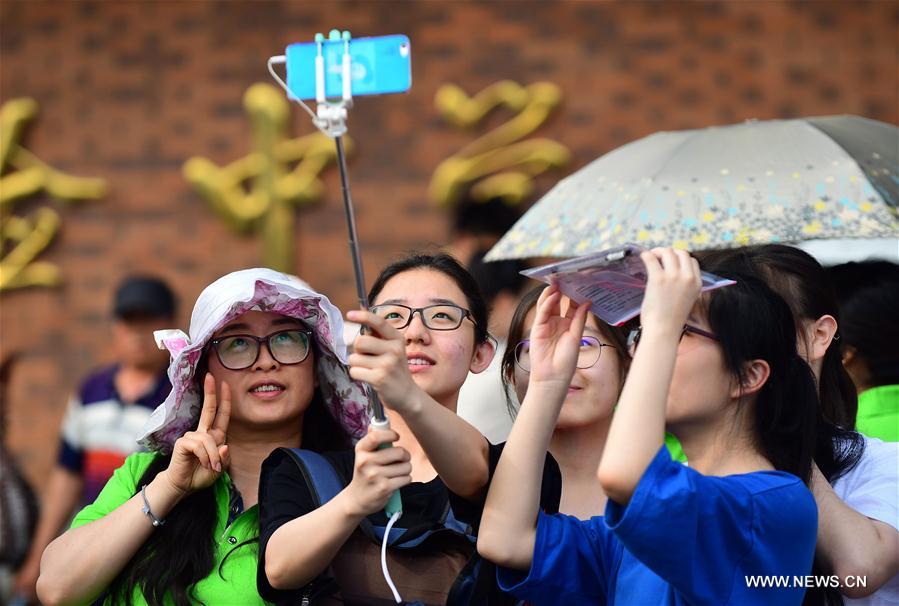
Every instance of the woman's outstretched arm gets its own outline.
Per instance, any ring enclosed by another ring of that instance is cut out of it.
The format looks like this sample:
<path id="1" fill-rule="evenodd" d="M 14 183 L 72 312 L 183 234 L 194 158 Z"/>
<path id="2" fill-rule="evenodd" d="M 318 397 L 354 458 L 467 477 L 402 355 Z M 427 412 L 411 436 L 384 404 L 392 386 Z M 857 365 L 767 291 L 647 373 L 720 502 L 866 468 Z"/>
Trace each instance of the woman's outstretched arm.
<path id="1" fill-rule="evenodd" d="M 478 551 L 485 558 L 504 567 L 525 570 L 530 568 L 534 551 L 537 519 L 544 463 L 550 440 L 575 369 L 582 334 L 589 305 L 571 306 L 562 314 L 562 295 L 554 285 L 541 293 L 530 338 L 531 374 L 527 392 L 491 482 L 479 530 Z"/>
<path id="2" fill-rule="evenodd" d="M 627 505 L 641 478 L 664 442 L 666 403 L 676 360 L 678 343 L 686 319 L 700 292 L 701 280 L 698 264 L 685 250 L 655 249 L 641 254 L 647 270 L 647 286 L 641 309 L 641 340 L 634 357 L 613 418 L 597 474 L 604 491 L 610 499 L 621 505 Z"/>

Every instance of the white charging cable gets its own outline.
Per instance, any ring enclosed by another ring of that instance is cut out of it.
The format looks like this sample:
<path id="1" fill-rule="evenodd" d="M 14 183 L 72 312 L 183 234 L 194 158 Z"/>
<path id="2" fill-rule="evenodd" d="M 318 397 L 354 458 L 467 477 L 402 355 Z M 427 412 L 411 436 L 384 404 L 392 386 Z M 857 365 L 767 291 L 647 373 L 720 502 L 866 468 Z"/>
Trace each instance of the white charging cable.
<path id="1" fill-rule="evenodd" d="M 318 52 L 315 58 L 315 74 L 317 110 L 315 112 L 296 95 L 292 92 L 287 84 L 275 70 L 274 65 L 285 65 L 287 61 L 286 55 L 271 56 L 267 62 L 268 69 L 271 75 L 287 94 L 289 98 L 295 99 L 310 116 L 315 127 L 328 137 L 335 138 L 343 135 L 347 132 L 346 122 L 348 109 L 352 107 L 352 62 L 349 47 L 350 38 L 348 32 L 344 32 L 342 37 L 344 49 L 341 64 L 342 88 L 341 100 L 334 102 L 328 100 L 326 95 L 325 66 L 323 51 L 324 37 L 320 34 L 315 35 Z"/>
<path id="2" fill-rule="evenodd" d="M 275 79 L 287 94 L 301 105 L 306 112 L 310 115 L 317 127 L 318 126 L 319 118 L 311 108 L 295 95 L 292 93 L 287 84 L 274 69 L 274 65 L 278 64 L 281 65 L 286 64 L 286 56 L 283 55 L 270 57 L 267 62 L 268 69 L 273 78 Z"/>
<path id="3" fill-rule="evenodd" d="M 391 529 L 403 513 L 397 510 L 391 517 L 386 527 L 381 549 L 381 563 L 383 576 L 392 592 L 395 600 L 397 604 L 402 604 L 402 599 L 389 573 L 386 560 L 387 545 Z"/>

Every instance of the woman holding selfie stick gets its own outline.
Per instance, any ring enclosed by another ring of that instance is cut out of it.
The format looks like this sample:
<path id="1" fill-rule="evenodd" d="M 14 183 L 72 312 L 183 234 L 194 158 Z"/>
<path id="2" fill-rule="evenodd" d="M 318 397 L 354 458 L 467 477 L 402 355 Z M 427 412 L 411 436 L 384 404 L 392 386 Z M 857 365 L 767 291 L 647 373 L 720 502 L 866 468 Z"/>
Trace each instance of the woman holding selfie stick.
<path id="1" fill-rule="evenodd" d="M 387 550 L 387 569 L 406 571 L 393 580 L 404 600 L 445 605 L 460 573 L 475 552 L 472 538 L 463 531 L 443 532 L 441 518 L 449 512 L 451 490 L 465 497 L 484 491 L 487 475 L 487 442 L 478 431 L 454 413 L 459 391 L 469 372 L 480 372 L 488 366 L 495 350 L 487 332 L 487 309 L 473 279 L 453 258 L 443 254 L 410 256 L 384 268 L 369 292 L 371 311 L 350 311 L 346 317 L 371 329 L 356 339 L 350 360 L 352 377 L 373 385 L 385 406 L 392 431 L 373 431 L 352 450 L 326 454 L 329 463 L 348 481 L 341 492 L 318 507 L 303 474 L 283 451 L 277 451 L 264 463 L 261 487 L 260 592 L 266 598 L 279 603 L 293 603 L 304 598 L 312 600 L 335 590 L 348 603 L 393 603 L 389 586 L 377 571 L 370 578 L 365 571 L 377 569 L 379 546 L 359 532 L 360 523 L 386 524 L 383 507 L 394 490 L 400 489 L 404 509 L 399 525 L 407 529 L 406 537 L 436 529 L 441 531 L 412 550 Z M 392 447 L 379 449 L 383 443 L 393 443 Z"/>
<path id="2" fill-rule="evenodd" d="M 680 603 L 741 604 L 763 600 L 773 604 L 801 604 L 804 588 L 755 588 L 745 579 L 765 575 L 805 576 L 812 568 L 817 518 L 814 500 L 805 484 L 810 479 L 817 409 L 814 380 L 796 351 L 795 330 L 788 306 L 759 279 L 732 274 L 737 283 L 699 297 L 701 282 L 698 264 L 684 251 L 657 249 L 642 253 L 648 276 L 639 329 L 634 334 L 635 355 L 614 417 L 597 475 L 609 499 L 604 516 L 583 521 L 567 516 L 538 513 L 537 494 L 543 461 L 539 447 L 548 443 L 572 373 L 587 306 L 562 308 L 559 290 L 547 288 L 539 304 L 531 337 L 531 382 L 490 489 L 477 545 L 482 555 L 500 565 L 499 584 L 520 598 L 538 604 L 601 603 L 675 604 Z M 691 467 L 673 462 L 663 444 L 666 425 L 681 440 Z"/>
<path id="3" fill-rule="evenodd" d="M 149 430 L 143 441 L 153 451 L 131 455 L 104 488 L 97 500 L 77 515 L 71 529 L 49 545 L 42 559 L 38 593 L 44 604 L 87 603 L 98 599 L 108 604 L 263 603 L 256 590 L 257 490 L 261 463 L 274 447 L 285 446 L 319 450 L 349 446 L 352 436 L 361 434 L 366 423 L 364 394 L 346 373 L 340 312 L 325 298 L 295 278 L 266 269 L 237 271 L 218 280 L 201 292 L 192 314 L 190 336 L 175 330 L 157 333 L 157 340 L 173 354 L 169 371 L 173 392 L 151 417 Z"/>

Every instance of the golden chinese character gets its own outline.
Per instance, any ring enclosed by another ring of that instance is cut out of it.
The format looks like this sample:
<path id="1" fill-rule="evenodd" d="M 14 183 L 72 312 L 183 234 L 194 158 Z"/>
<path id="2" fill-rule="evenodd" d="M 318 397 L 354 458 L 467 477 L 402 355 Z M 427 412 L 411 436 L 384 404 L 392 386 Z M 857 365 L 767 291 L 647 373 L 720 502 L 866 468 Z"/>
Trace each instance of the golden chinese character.
<path id="1" fill-rule="evenodd" d="M 188 159 L 183 168 L 184 176 L 231 228 L 240 233 L 256 231 L 261 235 L 263 247 L 263 265 L 289 273 L 293 273 L 295 209 L 317 201 L 325 190 L 318 176 L 337 157 L 334 141 L 319 132 L 290 140 L 285 139 L 289 115 L 289 106 L 281 91 L 267 84 L 257 84 L 250 87 L 244 95 L 244 105 L 250 117 L 256 150 L 222 168 L 202 156 Z M 345 150 L 352 151 L 352 141 L 345 137 Z"/>
<path id="2" fill-rule="evenodd" d="M 571 154 L 565 146 L 545 138 L 522 140 L 542 125 L 561 101 L 561 91 L 556 85 L 546 82 L 539 82 L 524 87 L 513 81 L 500 81 L 469 97 L 458 85 L 446 84 L 438 90 L 435 101 L 438 109 L 447 121 L 458 127 L 476 126 L 493 108 L 504 107 L 517 113 L 512 119 L 474 141 L 439 165 L 432 176 L 429 191 L 431 199 L 444 206 L 450 206 L 461 197 L 470 184 L 475 183 L 471 190 L 473 197 L 483 200 L 499 196 L 514 205 L 530 195 L 533 189 L 533 177 L 553 168 L 561 167 L 569 161 Z"/>
<path id="3" fill-rule="evenodd" d="M 22 146 L 20 142 L 25 125 L 37 114 L 38 106 L 33 99 L 21 98 L 8 101 L 0 109 L 0 291 L 33 286 L 53 286 L 62 282 L 59 268 L 48 262 L 35 260 L 54 239 L 61 225 L 61 218 L 57 212 L 48 207 L 42 207 L 27 217 L 13 215 L 13 208 L 16 202 L 43 192 L 60 201 L 67 202 L 100 198 L 106 193 L 106 183 L 103 179 L 74 177 L 51 168 Z"/>

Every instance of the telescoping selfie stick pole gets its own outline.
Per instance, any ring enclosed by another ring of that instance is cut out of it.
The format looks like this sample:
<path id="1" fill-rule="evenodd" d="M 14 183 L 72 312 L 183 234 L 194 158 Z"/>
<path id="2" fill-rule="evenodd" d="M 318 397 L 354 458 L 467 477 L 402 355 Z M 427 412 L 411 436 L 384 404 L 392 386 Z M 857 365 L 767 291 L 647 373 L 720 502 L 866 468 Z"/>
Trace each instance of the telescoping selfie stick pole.
<path id="1" fill-rule="evenodd" d="M 358 242 L 344 147 L 342 137 L 347 131 L 346 121 L 349 108 L 353 106 L 351 69 L 352 63 L 349 47 L 351 37 L 348 31 L 331 30 L 328 41 L 343 41 L 344 47 L 341 64 L 342 82 L 342 97 L 336 101 L 329 101 L 326 96 L 325 77 L 325 59 L 323 51 L 325 36 L 320 33 L 315 36 L 317 51 L 315 62 L 316 94 L 316 111 L 314 115 L 304 103 L 300 102 L 306 111 L 313 115 L 313 122 L 320 131 L 335 140 L 339 170 L 349 237 L 349 245 L 354 271 L 358 300 L 362 309 L 369 309 L 361 257 Z M 389 429 L 390 425 L 376 391 L 366 385 L 373 412 L 371 424 L 375 429 Z M 385 507 L 385 512 L 389 518 L 402 511 L 400 496 L 398 491 L 393 494 Z M 286 62 L 285 56 L 269 58 L 268 65 L 271 74 L 291 97 L 290 90 L 287 85 L 274 70 L 273 65 Z M 390 447 L 386 442 L 382 447 Z"/>
<path id="2" fill-rule="evenodd" d="M 319 130 L 335 141 L 349 240 L 349 245 L 353 266 L 358 298 L 361 308 L 367 310 L 369 306 L 358 241 L 342 136 L 347 132 L 346 121 L 348 110 L 352 105 L 351 57 L 349 47 L 351 37 L 348 31 L 332 30 L 329 34 L 329 41 L 343 41 L 344 47 L 341 66 L 342 82 L 342 95 L 340 101 L 330 101 L 326 98 L 324 49 L 325 37 L 320 33 L 316 34 L 317 54 L 315 60 L 316 98 L 316 113 L 312 112 L 299 98 L 293 95 L 287 85 L 275 71 L 273 65 L 286 63 L 286 56 L 271 57 L 268 61 L 269 72 L 291 98 L 295 98 L 312 117 L 312 121 Z M 386 550 L 394 524 L 402 514 L 402 505 L 399 491 L 394 491 L 383 510 L 389 519 L 381 545 L 381 563 L 383 575 L 397 603 L 402 603 L 402 599 L 388 571 L 386 559 Z M 364 383 L 372 408 L 371 425 L 376 429 L 389 429 L 390 425 L 377 393 L 368 385 Z M 383 443 L 380 448 L 389 448 L 391 443 Z"/>

